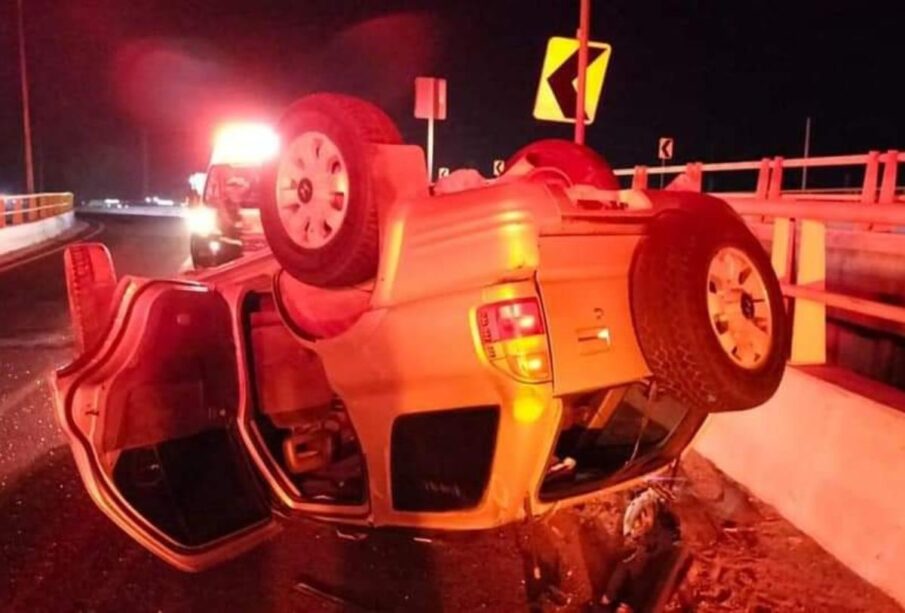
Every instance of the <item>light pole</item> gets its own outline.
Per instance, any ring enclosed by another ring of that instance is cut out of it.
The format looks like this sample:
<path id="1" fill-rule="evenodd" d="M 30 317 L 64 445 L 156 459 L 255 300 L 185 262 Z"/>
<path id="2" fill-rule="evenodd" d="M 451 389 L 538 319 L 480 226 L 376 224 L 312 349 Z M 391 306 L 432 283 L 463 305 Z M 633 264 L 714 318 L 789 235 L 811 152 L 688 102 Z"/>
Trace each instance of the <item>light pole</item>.
<path id="1" fill-rule="evenodd" d="M 805 129 L 804 146 L 803 157 L 807 160 L 810 153 L 811 129 L 812 121 L 810 115 L 806 119 Z M 801 190 L 805 192 L 807 183 L 807 167 L 806 165 L 802 167 L 802 177 Z"/>
<path id="2" fill-rule="evenodd" d="M 17 0 L 18 20 L 18 42 L 22 107 L 22 114 L 24 141 L 26 192 L 30 194 L 34 192 L 34 174 L 32 152 L 32 143 L 30 109 L 29 90 L 28 84 L 24 19 L 22 0 Z"/>

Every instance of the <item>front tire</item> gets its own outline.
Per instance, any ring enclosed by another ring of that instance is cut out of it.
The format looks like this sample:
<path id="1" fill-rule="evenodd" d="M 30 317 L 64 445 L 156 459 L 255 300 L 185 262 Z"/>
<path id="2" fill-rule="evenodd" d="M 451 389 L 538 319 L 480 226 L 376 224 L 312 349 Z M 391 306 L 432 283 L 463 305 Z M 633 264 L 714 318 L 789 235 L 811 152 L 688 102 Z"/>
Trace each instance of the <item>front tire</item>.
<path id="1" fill-rule="evenodd" d="M 398 130 L 386 114 L 374 105 L 350 96 L 324 93 L 304 97 L 288 109 L 278 127 L 282 144 L 279 156 L 264 168 L 261 219 L 265 235 L 275 257 L 287 272 L 303 283 L 325 287 L 348 286 L 368 280 L 376 274 L 379 256 L 377 206 L 370 173 L 374 144 L 396 144 L 402 142 Z"/>
<path id="2" fill-rule="evenodd" d="M 600 155 L 589 147 L 561 139 L 545 139 L 533 142 L 520 149 L 507 160 L 506 165 L 507 172 L 527 172 L 529 177 L 535 177 L 545 180 L 560 181 L 570 186 L 580 184 L 589 185 L 599 189 L 610 190 L 619 190 L 619 182 L 607 161 Z"/>

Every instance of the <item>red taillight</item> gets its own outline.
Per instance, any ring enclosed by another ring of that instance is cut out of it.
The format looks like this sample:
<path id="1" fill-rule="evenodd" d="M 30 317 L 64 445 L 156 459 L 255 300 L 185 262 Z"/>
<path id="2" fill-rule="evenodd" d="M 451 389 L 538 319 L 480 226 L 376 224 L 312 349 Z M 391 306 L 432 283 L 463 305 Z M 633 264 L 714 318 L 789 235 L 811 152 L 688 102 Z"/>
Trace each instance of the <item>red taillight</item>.
<path id="1" fill-rule="evenodd" d="M 483 342 L 490 343 L 523 337 L 544 334 L 545 330 L 537 298 L 529 298 L 496 303 L 478 308 L 478 322 Z"/>
<path id="2" fill-rule="evenodd" d="M 477 324 L 480 337 L 485 353 L 492 364 L 518 379 L 530 382 L 542 382 L 550 379 L 550 359 L 545 327 L 539 300 L 534 297 L 517 299 L 485 305 L 477 309 Z"/>

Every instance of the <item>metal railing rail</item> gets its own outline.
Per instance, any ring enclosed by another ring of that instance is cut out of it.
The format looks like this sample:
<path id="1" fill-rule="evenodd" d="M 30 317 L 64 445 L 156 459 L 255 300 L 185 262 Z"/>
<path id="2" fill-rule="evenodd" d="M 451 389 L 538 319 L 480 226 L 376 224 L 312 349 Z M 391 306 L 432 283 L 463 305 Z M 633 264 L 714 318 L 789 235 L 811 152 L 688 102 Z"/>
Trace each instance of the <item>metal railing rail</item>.
<path id="1" fill-rule="evenodd" d="M 844 199 L 856 199 L 862 202 L 890 203 L 905 200 L 897 194 L 898 165 L 905 160 L 905 152 L 890 150 L 885 152 L 871 151 L 865 154 L 843 155 L 786 159 L 782 157 L 764 158 L 758 161 L 747 161 L 720 163 L 710 163 L 692 162 L 687 164 L 658 167 L 637 166 L 633 168 L 615 170 L 616 176 L 632 176 L 632 188 L 642 189 L 647 188 L 648 177 L 653 175 L 676 174 L 684 187 L 701 191 L 704 173 L 757 171 L 757 183 L 750 197 L 778 199 L 783 192 L 782 184 L 783 170 L 788 169 L 803 169 L 864 166 L 864 174 L 862 186 L 857 197 L 848 196 Z M 811 192 L 797 191 L 794 197 L 800 199 Z M 819 193 L 826 193 L 827 189 L 821 188 Z"/>
<path id="2" fill-rule="evenodd" d="M 880 224 L 892 224 L 905 225 L 905 206 L 897 204 L 874 204 L 867 206 L 859 203 L 843 202 L 830 203 L 820 202 L 757 201 L 750 198 L 726 198 L 727 202 L 743 216 L 772 219 L 771 261 L 780 280 L 783 294 L 794 301 L 791 355 L 790 362 L 794 364 L 822 364 L 826 362 L 826 307 L 832 307 L 848 312 L 905 325 L 905 307 L 897 305 L 826 290 L 827 222 L 851 222 L 873 228 Z M 905 247 L 901 255 L 905 258 Z"/>

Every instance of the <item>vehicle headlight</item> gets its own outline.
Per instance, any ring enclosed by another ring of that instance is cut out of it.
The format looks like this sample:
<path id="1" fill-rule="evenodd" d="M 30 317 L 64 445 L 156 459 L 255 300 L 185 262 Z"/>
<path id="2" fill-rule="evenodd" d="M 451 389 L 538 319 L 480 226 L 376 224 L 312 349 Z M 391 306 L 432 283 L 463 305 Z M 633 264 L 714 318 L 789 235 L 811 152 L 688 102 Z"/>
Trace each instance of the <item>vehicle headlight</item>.
<path id="1" fill-rule="evenodd" d="M 188 210 L 186 216 L 186 222 L 189 230 L 192 234 L 200 236 L 208 236 L 217 230 L 217 215 L 214 209 L 207 207 L 195 207 Z"/>

